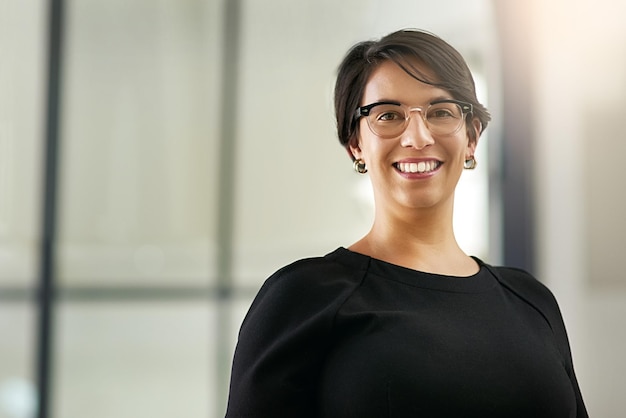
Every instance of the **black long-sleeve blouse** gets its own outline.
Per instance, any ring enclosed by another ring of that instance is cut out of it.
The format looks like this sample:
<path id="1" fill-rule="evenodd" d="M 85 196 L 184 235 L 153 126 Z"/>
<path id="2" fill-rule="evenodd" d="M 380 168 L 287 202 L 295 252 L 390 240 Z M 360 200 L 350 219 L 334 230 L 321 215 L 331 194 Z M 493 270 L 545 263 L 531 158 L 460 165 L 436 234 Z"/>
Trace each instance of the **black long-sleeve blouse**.
<path id="1" fill-rule="evenodd" d="M 268 279 L 258 294 L 242 325 L 233 364 L 227 417 L 353 417 L 357 418 L 406 417 L 488 417 L 579 418 L 588 416 L 577 383 L 565 329 L 557 303 L 549 290 L 530 275 L 520 270 L 492 267 L 478 260 L 481 270 L 471 277 L 451 277 L 415 271 L 340 248 L 324 257 L 301 260 L 280 270 Z"/>

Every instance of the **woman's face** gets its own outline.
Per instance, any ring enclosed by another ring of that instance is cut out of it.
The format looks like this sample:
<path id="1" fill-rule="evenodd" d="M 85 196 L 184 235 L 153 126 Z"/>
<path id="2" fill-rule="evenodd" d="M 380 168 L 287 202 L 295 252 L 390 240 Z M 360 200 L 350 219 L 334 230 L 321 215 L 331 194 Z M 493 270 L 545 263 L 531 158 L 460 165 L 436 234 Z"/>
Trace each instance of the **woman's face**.
<path id="1" fill-rule="evenodd" d="M 473 155 L 476 143 L 470 143 L 465 123 L 456 132 L 446 135 L 436 135 L 430 132 L 421 116 L 421 112 L 413 112 L 405 131 L 397 136 L 383 139 L 371 131 L 365 117 L 359 118 L 358 145 L 349 147 L 354 156 L 365 161 L 373 186 L 377 210 L 392 210 L 432 208 L 452 208 L 454 191 L 463 169 L 464 160 Z M 431 102 L 442 99 L 453 99 L 449 93 L 436 87 L 420 82 L 409 75 L 392 61 L 385 61 L 372 74 L 366 85 L 361 106 L 382 101 L 394 101 L 410 107 L 418 107 L 426 109 Z M 430 78 L 433 74 L 424 66 L 417 63 L 416 67 Z M 472 125 L 478 135 L 479 123 L 476 119 Z"/>

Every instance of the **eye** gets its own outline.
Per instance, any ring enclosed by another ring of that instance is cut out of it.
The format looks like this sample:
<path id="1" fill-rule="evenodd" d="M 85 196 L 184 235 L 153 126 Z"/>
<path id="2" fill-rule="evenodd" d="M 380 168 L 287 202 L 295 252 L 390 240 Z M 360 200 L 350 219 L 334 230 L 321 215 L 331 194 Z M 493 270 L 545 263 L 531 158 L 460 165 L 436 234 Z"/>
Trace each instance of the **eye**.
<path id="1" fill-rule="evenodd" d="M 376 120 L 379 121 L 391 121 L 400 120 L 404 119 L 404 115 L 398 112 L 388 111 L 383 113 L 378 114 Z"/>
<path id="2" fill-rule="evenodd" d="M 442 118 L 452 117 L 454 116 L 449 110 L 445 109 L 438 109 L 434 111 L 429 113 L 429 117 Z"/>
<path id="3" fill-rule="evenodd" d="M 384 104 L 385 105 L 380 105 L 373 108 L 372 120 L 378 123 L 400 122 L 405 120 L 406 117 L 404 111 L 400 106 L 396 105 L 392 105 Z"/>
<path id="4" fill-rule="evenodd" d="M 456 119 L 460 118 L 462 114 L 460 110 L 459 106 L 453 103 L 439 103 L 431 106 L 428 112 L 427 118 L 430 120 L 437 120 Z"/>

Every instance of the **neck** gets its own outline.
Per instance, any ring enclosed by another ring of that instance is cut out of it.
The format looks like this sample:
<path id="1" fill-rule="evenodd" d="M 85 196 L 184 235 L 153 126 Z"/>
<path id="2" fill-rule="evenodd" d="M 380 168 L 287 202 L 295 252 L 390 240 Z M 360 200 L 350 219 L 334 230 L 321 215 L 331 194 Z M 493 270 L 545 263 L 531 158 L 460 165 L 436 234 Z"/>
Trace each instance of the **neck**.
<path id="1" fill-rule="evenodd" d="M 388 211 L 377 211 L 374 223 L 369 233 L 359 241 L 349 248 L 354 251 L 401 266 L 417 270 L 440 274 L 466 276 L 477 272 L 477 264 L 461 250 L 455 238 L 452 225 L 452 204 L 448 208 L 411 210 L 410 213 L 399 214 Z"/>

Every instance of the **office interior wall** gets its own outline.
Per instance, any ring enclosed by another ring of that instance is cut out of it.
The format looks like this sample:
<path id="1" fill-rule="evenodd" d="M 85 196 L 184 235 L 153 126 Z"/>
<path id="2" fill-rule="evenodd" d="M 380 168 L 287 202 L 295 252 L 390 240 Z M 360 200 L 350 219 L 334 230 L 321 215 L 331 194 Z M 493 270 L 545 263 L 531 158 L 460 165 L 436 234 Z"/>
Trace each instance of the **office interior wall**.
<path id="1" fill-rule="evenodd" d="M 567 324 L 580 383 L 591 416 L 621 417 L 626 406 L 623 395 L 626 384 L 626 363 L 621 353 L 626 352 L 626 281 L 621 255 L 626 247 L 626 219 L 623 214 L 626 206 L 626 189 L 622 184 L 622 161 L 626 146 L 626 134 L 623 128 L 623 106 L 626 102 L 626 31 L 622 17 L 626 11 L 626 1 L 560 1 L 551 2 L 534 1 L 527 4 L 535 18 L 526 34 L 528 41 L 534 45 L 534 88 L 536 99 L 532 110 L 536 124 L 536 144 L 534 172 L 537 201 L 537 256 L 540 274 L 558 297 Z"/>

